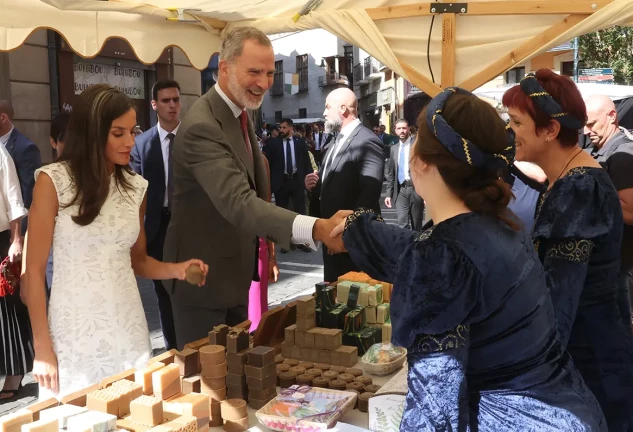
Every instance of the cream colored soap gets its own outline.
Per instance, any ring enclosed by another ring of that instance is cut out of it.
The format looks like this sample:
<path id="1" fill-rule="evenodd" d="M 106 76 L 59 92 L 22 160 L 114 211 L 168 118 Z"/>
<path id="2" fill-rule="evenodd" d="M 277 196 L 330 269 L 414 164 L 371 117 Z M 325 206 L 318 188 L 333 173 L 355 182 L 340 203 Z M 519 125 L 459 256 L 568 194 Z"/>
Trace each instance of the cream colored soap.
<path id="1" fill-rule="evenodd" d="M 49 420 L 40 420 L 35 422 L 22 425 L 21 430 L 23 432 L 58 432 L 59 427 L 57 419 L 51 419 Z"/>
<path id="2" fill-rule="evenodd" d="M 152 374 L 166 366 L 160 362 L 154 362 L 143 369 L 135 371 L 135 382 L 143 387 L 143 395 L 153 395 L 153 389 Z"/>
<path id="3" fill-rule="evenodd" d="M 21 426 L 33 422 L 33 415 L 30 411 L 23 410 L 1 417 L 0 418 L 0 432 L 21 432 Z"/>
<path id="4" fill-rule="evenodd" d="M 160 369 L 152 374 L 152 383 L 154 396 L 163 400 L 166 400 L 181 392 L 181 384 L 179 370 L 179 366 L 176 364 L 171 364 Z"/>
<path id="5" fill-rule="evenodd" d="M 87 411 L 87 412 L 71 417 L 68 420 L 67 432 L 106 432 L 113 431 L 116 427 L 117 416 L 95 411 Z"/>
<path id="6" fill-rule="evenodd" d="M 72 405 L 61 405 L 56 407 L 40 411 L 40 420 L 57 420 L 59 429 L 67 428 L 67 422 L 70 417 L 86 412 L 88 410 L 85 408 Z"/>
<path id="7" fill-rule="evenodd" d="M 184 395 L 178 395 L 164 402 L 164 407 L 165 411 L 176 413 L 182 416 L 189 416 L 196 417 L 198 420 L 210 417 L 210 400 L 208 395 L 197 393 L 192 393 Z"/>
<path id="8" fill-rule="evenodd" d="M 108 390 L 98 390 L 88 394 L 86 408 L 89 410 L 110 414 L 119 417 L 119 408 L 121 400 L 121 396 Z"/>
<path id="9" fill-rule="evenodd" d="M 143 387 L 131 381 L 118 381 L 106 390 L 117 395 L 120 397 L 119 402 L 119 410 L 118 417 L 122 418 L 130 413 L 130 403 L 134 400 L 142 396 L 143 396 Z"/>
<path id="10" fill-rule="evenodd" d="M 141 396 L 131 402 L 130 406 L 131 416 L 131 420 L 135 423 L 150 426 L 156 426 L 162 423 L 164 418 L 163 413 L 163 403 L 161 399 L 150 396 Z"/>

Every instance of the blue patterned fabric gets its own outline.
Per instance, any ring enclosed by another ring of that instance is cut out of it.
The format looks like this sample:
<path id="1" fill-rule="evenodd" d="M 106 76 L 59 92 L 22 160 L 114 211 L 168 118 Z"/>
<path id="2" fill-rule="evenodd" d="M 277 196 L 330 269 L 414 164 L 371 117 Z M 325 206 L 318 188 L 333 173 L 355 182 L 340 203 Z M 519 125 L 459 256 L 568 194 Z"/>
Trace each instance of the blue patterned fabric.
<path id="1" fill-rule="evenodd" d="M 586 383 L 600 403 L 611 432 L 633 431 L 633 337 L 627 293 L 618 289 L 618 277 L 620 269 L 620 245 L 624 223 L 619 199 L 607 172 L 599 168 L 575 168 L 555 183 L 541 199 L 533 232 L 533 240 L 544 269 L 554 304 L 561 339 Z"/>
<path id="2" fill-rule="evenodd" d="M 358 210 L 348 221 L 343 238 L 346 248 L 357 265 L 375 279 L 395 283 L 391 301 L 392 343 L 408 348 L 409 371 L 408 376 L 409 391 L 400 430 L 406 431 L 606 431 L 606 423 L 596 399 L 587 388 L 559 342 L 553 307 L 545 281 L 545 276 L 527 233 L 514 231 L 499 221 L 474 213 L 463 214 L 442 222 L 421 234 L 379 222 L 373 214 Z"/>

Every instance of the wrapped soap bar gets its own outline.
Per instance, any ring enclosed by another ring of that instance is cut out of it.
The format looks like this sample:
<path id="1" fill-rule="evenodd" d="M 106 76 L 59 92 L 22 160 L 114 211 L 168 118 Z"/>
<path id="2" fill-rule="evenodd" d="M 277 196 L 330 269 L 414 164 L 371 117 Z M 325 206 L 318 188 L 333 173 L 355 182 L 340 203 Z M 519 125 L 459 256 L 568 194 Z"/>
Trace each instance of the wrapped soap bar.
<path id="1" fill-rule="evenodd" d="M 383 301 L 383 288 L 381 284 L 376 285 L 368 287 L 368 306 L 376 306 L 380 305 Z"/>
<path id="2" fill-rule="evenodd" d="M 350 289 L 354 282 L 348 281 L 340 281 L 337 285 L 337 299 L 338 303 L 346 304 L 348 300 Z"/>
<path id="3" fill-rule="evenodd" d="M 390 318 L 390 304 L 388 303 L 382 303 L 384 304 L 380 304 L 377 308 L 376 318 L 376 322 L 379 324 L 383 324 L 387 322 Z"/>
<path id="4" fill-rule="evenodd" d="M 143 394 L 148 395 L 153 394 L 152 374 L 157 371 L 165 367 L 165 363 L 157 362 L 149 365 L 143 369 L 135 371 L 135 382 L 143 387 Z"/>
<path id="5" fill-rule="evenodd" d="M 183 416 L 190 416 L 199 419 L 205 419 L 210 417 L 210 399 L 207 394 L 192 393 L 190 394 L 182 395 L 178 395 L 164 402 L 163 405 L 165 410 Z"/>
<path id="6" fill-rule="evenodd" d="M 369 306 L 365 308 L 366 322 L 368 324 L 376 324 L 377 322 L 377 308 L 373 306 Z"/>
<path id="7" fill-rule="evenodd" d="M 337 304 L 334 308 L 326 312 L 323 312 L 323 327 L 331 329 L 343 329 L 345 324 L 345 317 L 346 313 L 353 309 L 344 304 Z"/>
<path id="8" fill-rule="evenodd" d="M 358 348 L 358 354 L 361 355 L 365 354 L 375 343 L 381 342 L 382 336 L 381 329 L 375 328 L 367 327 L 357 332 L 345 333 L 343 336 L 343 344 L 347 346 L 354 346 Z"/>
<path id="9" fill-rule="evenodd" d="M 351 285 L 348 296 L 346 304 L 348 308 L 352 309 L 360 305 L 359 300 L 361 290 L 363 286 L 369 286 L 366 284 L 360 284 L 356 283 Z"/>
<path id="10" fill-rule="evenodd" d="M 392 332 L 392 328 L 391 323 L 389 320 L 388 322 L 382 325 L 382 341 L 385 342 L 391 342 Z"/>
<path id="11" fill-rule="evenodd" d="M 369 285 L 363 284 L 360 288 L 358 299 L 358 305 L 364 307 L 369 306 Z"/>
<path id="12" fill-rule="evenodd" d="M 354 333 L 359 331 L 364 328 L 367 321 L 366 316 L 366 312 L 364 307 L 357 307 L 345 314 L 344 323 L 344 333 Z"/>
<path id="13" fill-rule="evenodd" d="M 164 418 L 163 413 L 163 404 L 162 400 L 151 396 L 146 396 L 144 395 L 132 401 L 130 405 L 131 416 L 131 420 L 135 423 L 151 427 L 156 426 L 162 423 Z"/>
<path id="14" fill-rule="evenodd" d="M 322 312 L 330 310 L 336 306 L 336 289 L 331 286 L 322 287 L 318 293 L 317 306 Z"/>

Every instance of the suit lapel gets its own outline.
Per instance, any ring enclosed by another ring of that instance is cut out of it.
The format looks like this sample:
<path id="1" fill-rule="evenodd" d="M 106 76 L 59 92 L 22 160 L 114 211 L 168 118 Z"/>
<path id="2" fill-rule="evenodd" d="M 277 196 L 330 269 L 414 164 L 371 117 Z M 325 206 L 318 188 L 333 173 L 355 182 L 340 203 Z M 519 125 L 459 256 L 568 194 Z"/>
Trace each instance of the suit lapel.
<path id="1" fill-rule="evenodd" d="M 6 148 L 10 155 L 14 158 L 14 150 L 18 136 L 17 137 L 18 132 L 15 126 L 6 145 Z"/>
<path id="2" fill-rule="evenodd" d="M 346 156 L 348 148 L 353 140 L 360 131 L 362 127 L 362 124 L 359 124 L 352 132 L 348 137 L 344 137 L 344 142 L 339 145 L 341 145 L 340 149 L 336 155 L 333 154 L 333 159 L 330 163 L 330 165 L 327 170 L 327 177 L 323 185 L 323 190 L 328 183 L 332 176 L 331 174 L 337 170 L 340 163 L 342 159 Z M 336 145 L 338 143 L 333 143 L 335 144 L 331 145 L 330 151 L 335 151 Z"/>
<path id="3" fill-rule="evenodd" d="M 245 167 L 249 178 L 254 186 L 256 184 L 252 155 L 248 155 L 245 141 L 241 129 L 240 120 L 234 116 L 230 108 L 214 88 L 208 94 L 208 99 L 216 119 L 220 123 L 221 127 L 233 149 Z M 253 145 L 257 145 L 257 141 L 252 139 L 255 135 L 249 118 L 248 125 L 249 136 L 251 140 L 251 148 L 253 151 Z"/>

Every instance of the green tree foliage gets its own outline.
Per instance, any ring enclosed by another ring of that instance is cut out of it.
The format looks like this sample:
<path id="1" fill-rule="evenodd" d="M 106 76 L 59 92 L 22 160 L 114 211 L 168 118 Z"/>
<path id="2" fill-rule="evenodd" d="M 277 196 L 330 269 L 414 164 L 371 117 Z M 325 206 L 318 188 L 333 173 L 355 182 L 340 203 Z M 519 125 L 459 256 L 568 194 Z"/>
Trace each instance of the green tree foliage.
<path id="1" fill-rule="evenodd" d="M 614 68 L 614 83 L 628 85 L 633 84 L 633 28 L 625 27 L 614 27 L 585 35 L 579 38 L 579 45 L 581 58 L 579 68 Z"/>

